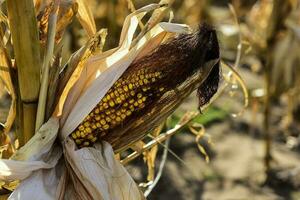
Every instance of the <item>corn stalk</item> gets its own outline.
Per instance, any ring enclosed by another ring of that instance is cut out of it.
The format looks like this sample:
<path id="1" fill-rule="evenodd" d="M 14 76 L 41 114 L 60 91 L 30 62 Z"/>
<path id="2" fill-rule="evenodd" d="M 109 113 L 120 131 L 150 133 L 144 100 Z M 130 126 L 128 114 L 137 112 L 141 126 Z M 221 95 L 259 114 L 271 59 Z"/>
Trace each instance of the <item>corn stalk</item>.
<path id="1" fill-rule="evenodd" d="M 272 169 L 271 170 L 272 153 L 271 155 L 272 141 L 272 136 L 270 130 L 271 103 L 272 94 L 271 93 L 271 84 L 272 80 L 271 78 L 273 65 L 274 55 L 274 47 L 276 44 L 276 40 L 279 33 L 284 27 L 284 22 L 289 13 L 291 8 L 290 6 L 290 2 L 288 1 L 273 0 L 273 7 L 271 16 L 269 22 L 269 28 L 267 32 L 267 46 L 265 50 L 266 55 L 265 59 L 265 92 L 266 92 L 264 100 L 265 107 L 264 112 L 264 120 L 263 125 L 265 136 L 265 155 L 264 159 L 265 167 L 265 171 L 268 179 Z"/>
<path id="2" fill-rule="evenodd" d="M 19 103 L 19 107 L 18 114 L 20 130 L 20 144 L 23 145 L 32 137 L 35 131 L 35 126 L 37 103 L 40 85 L 40 69 L 41 65 L 40 48 L 38 30 L 33 1 L 31 0 L 7 0 L 7 6 L 9 23 L 12 37 L 14 52 L 18 73 L 18 85 L 19 89 L 18 93 L 20 94 L 18 99 Z"/>

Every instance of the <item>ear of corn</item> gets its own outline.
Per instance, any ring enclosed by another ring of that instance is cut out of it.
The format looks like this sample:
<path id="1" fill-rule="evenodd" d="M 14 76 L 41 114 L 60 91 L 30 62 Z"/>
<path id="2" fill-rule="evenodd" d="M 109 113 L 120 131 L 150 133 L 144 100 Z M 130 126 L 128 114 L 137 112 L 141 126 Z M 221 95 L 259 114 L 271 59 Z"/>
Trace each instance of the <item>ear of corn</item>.
<path id="1" fill-rule="evenodd" d="M 135 115 L 153 101 L 164 93 L 165 87 L 154 87 L 152 86 L 164 77 L 160 71 L 151 71 L 147 69 L 141 69 L 133 73 L 126 73 L 114 84 L 97 106 L 96 106 L 71 135 L 71 136 L 79 146 L 88 146 L 97 141 L 97 138 L 105 135 L 112 129 L 119 125 L 120 125 L 132 115 Z"/>
<path id="2" fill-rule="evenodd" d="M 119 148 L 124 145 L 124 141 L 129 144 L 140 139 L 152 128 L 160 122 L 160 120 L 168 116 L 182 101 L 186 97 L 196 88 L 201 88 L 199 94 L 206 97 L 199 99 L 201 105 L 207 102 L 216 91 L 218 80 L 219 64 L 216 62 L 211 79 L 213 83 L 206 83 L 207 87 L 199 87 L 207 77 L 213 66 L 205 68 L 205 63 L 219 58 L 219 50 L 215 32 L 214 30 L 207 26 L 202 26 L 199 32 L 188 34 L 181 34 L 162 44 L 150 54 L 138 59 L 132 63 L 124 73 L 114 84 L 102 99 L 73 132 L 71 136 L 79 147 L 92 146 L 97 140 L 102 139 L 108 141 L 114 147 Z M 202 88 L 212 88 L 207 95 Z"/>

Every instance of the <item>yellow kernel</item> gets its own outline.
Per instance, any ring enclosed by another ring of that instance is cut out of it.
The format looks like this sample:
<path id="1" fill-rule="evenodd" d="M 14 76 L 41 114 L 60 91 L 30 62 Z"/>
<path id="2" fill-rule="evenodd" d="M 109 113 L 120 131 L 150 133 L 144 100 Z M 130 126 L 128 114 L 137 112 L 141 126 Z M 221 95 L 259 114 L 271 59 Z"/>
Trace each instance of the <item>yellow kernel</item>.
<path id="1" fill-rule="evenodd" d="M 80 137 L 80 131 L 76 131 L 76 136 L 79 137 Z"/>
<path id="2" fill-rule="evenodd" d="M 98 122 L 97 121 L 96 125 L 99 129 L 101 126 L 102 125 Z"/>
<path id="3" fill-rule="evenodd" d="M 103 106 L 100 106 L 99 109 L 101 112 L 103 110 Z"/>
<path id="4" fill-rule="evenodd" d="M 145 106 L 144 102 L 143 104 L 140 104 L 139 106 L 140 108 L 144 108 Z"/>
<path id="5" fill-rule="evenodd" d="M 163 91 L 164 89 L 164 87 L 162 87 L 158 89 L 160 90 L 158 91 Z"/>
<path id="6" fill-rule="evenodd" d="M 81 132 L 80 135 L 83 139 L 84 138 L 86 134 L 83 132 Z"/>
<path id="7" fill-rule="evenodd" d="M 83 146 L 89 146 L 89 142 L 87 141 L 86 140 L 83 144 Z"/>
<path id="8" fill-rule="evenodd" d="M 107 124 L 105 123 L 107 122 L 103 119 L 99 122 L 103 125 Z"/>
<path id="9" fill-rule="evenodd" d="M 85 130 L 84 129 L 84 126 L 82 125 L 81 125 L 77 128 L 81 131 Z"/>
<path id="10" fill-rule="evenodd" d="M 147 97 L 143 97 L 142 100 L 144 102 L 145 102 Z"/>
<path id="11" fill-rule="evenodd" d="M 141 85 L 143 85 L 143 80 L 139 80 L 139 85 L 143 86 Z"/>
<path id="12" fill-rule="evenodd" d="M 151 79 L 153 83 L 154 81 L 155 83 L 156 79 L 154 77 Z"/>
<path id="13" fill-rule="evenodd" d="M 79 139 L 77 139 L 75 140 L 76 144 L 81 144 L 81 140 Z"/>
<path id="14" fill-rule="evenodd" d="M 109 125 L 107 124 L 102 127 L 106 130 L 109 128 Z"/>
<path id="15" fill-rule="evenodd" d="M 138 106 L 138 102 L 134 102 L 134 106 Z"/>
<path id="16" fill-rule="evenodd" d="M 110 110 L 106 110 L 105 113 L 107 115 L 108 115 L 112 112 Z"/>
<path id="17" fill-rule="evenodd" d="M 96 142 L 97 138 L 95 137 L 92 139 L 91 140 L 92 142 Z"/>
<path id="18" fill-rule="evenodd" d="M 114 93 L 117 98 L 119 95 L 118 91 L 116 90 L 115 89 Z"/>
<path id="19" fill-rule="evenodd" d="M 126 118 L 126 115 L 125 114 L 121 114 L 121 118 L 124 119 Z"/>
<path id="20" fill-rule="evenodd" d="M 85 122 L 84 125 L 85 127 L 89 127 L 90 125 L 90 123 L 89 122 Z"/>
<path id="21" fill-rule="evenodd" d="M 89 133 L 93 132 L 92 131 L 91 128 L 87 127 L 89 128 L 86 128 L 86 132 Z"/>
<path id="22" fill-rule="evenodd" d="M 155 72 L 155 76 L 158 77 L 160 74 L 160 72 Z"/>
<path id="23" fill-rule="evenodd" d="M 97 127 L 94 123 L 92 126 L 92 129 L 96 129 Z"/>
<path id="24" fill-rule="evenodd" d="M 133 98 L 132 100 L 131 98 L 129 101 L 130 104 L 133 104 L 134 102 Z"/>
<path id="25" fill-rule="evenodd" d="M 133 96 L 135 95 L 135 92 L 134 91 L 130 91 L 130 95 Z"/>
<path id="26" fill-rule="evenodd" d="M 93 139 L 94 136 L 91 134 L 86 137 L 90 140 Z"/>
<path id="27" fill-rule="evenodd" d="M 138 103 L 141 104 L 143 102 L 142 99 L 138 99 Z"/>
<path id="28" fill-rule="evenodd" d="M 122 94 L 121 96 L 120 94 L 120 99 L 123 101 L 126 99 L 124 94 Z"/>
<path id="29" fill-rule="evenodd" d="M 130 109 L 133 113 L 134 109 L 134 106 L 132 105 L 131 104 Z"/>
<path id="30" fill-rule="evenodd" d="M 106 110 L 108 107 L 109 107 L 107 103 L 104 103 L 103 106 Z"/>
<path id="31" fill-rule="evenodd" d="M 118 97 L 116 100 L 117 103 L 122 103 L 122 100 Z"/>
<path id="32" fill-rule="evenodd" d="M 110 100 L 111 98 L 109 94 L 106 95 L 107 100 Z"/>
<path id="33" fill-rule="evenodd" d="M 138 93 L 137 96 L 139 98 L 141 98 L 143 95 L 140 93 Z"/>
<path id="34" fill-rule="evenodd" d="M 113 92 L 110 93 L 111 98 L 114 98 L 115 96 Z"/>
<path id="35" fill-rule="evenodd" d="M 98 114 L 95 118 L 96 121 L 99 121 L 101 118 Z"/>
<path id="36" fill-rule="evenodd" d="M 118 88 L 117 90 L 121 95 L 123 92 L 122 88 Z"/>
<path id="37" fill-rule="evenodd" d="M 123 107 L 121 110 L 122 113 L 125 113 L 126 111 L 125 107 L 124 109 Z"/>
<path id="38" fill-rule="evenodd" d="M 140 79 L 144 79 L 144 75 L 140 75 Z"/>
<path id="39" fill-rule="evenodd" d="M 115 113 L 114 115 L 113 113 L 110 117 L 113 119 L 117 118 L 116 117 Z"/>
<path id="40" fill-rule="evenodd" d="M 147 84 L 149 81 L 146 79 L 143 80 L 144 84 Z"/>
<path id="41" fill-rule="evenodd" d="M 119 110 L 116 112 L 117 116 L 120 116 L 121 114 L 121 112 Z"/>
<path id="42" fill-rule="evenodd" d="M 142 88 L 142 89 L 145 93 L 147 90 L 147 88 Z"/>
<path id="43" fill-rule="evenodd" d="M 108 122 L 110 122 L 112 120 L 108 117 L 107 117 L 104 119 Z"/>
<path id="44" fill-rule="evenodd" d="M 121 119 L 118 115 L 118 117 L 116 117 L 116 121 L 119 122 L 121 121 Z"/>
<path id="45" fill-rule="evenodd" d="M 130 116 L 132 112 L 128 110 L 127 112 L 126 110 L 126 115 L 129 116 Z"/>
<path id="46" fill-rule="evenodd" d="M 126 93 L 128 90 L 128 86 L 126 84 L 123 88 Z"/>
<path id="47" fill-rule="evenodd" d="M 133 89 L 133 85 L 134 84 L 130 83 L 129 82 L 128 87 L 131 91 Z"/>
<path id="48" fill-rule="evenodd" d="M 76 133 L 74 131 L 71 136 L 72 136 L 73 139 L 76 139 L 77 137 Z"/>
<path id="49" fill-rule="evenodd" d="M 128 105 L 128 103 L 126 102 L 122 105 L 125 107 L 129 106 Z"/>
<path id="50" fill-rule="evenodd" d="M 102 100 L 103 102 L 107 102 L 107 98 L 105 97 L 103 97 Z"/>
<path id="51" fill-rule="evenodd" d="M 111 100 L 110 102 L 109 100 L 109 105 L 112 107 L 114 107 L 115 103 Z"/>

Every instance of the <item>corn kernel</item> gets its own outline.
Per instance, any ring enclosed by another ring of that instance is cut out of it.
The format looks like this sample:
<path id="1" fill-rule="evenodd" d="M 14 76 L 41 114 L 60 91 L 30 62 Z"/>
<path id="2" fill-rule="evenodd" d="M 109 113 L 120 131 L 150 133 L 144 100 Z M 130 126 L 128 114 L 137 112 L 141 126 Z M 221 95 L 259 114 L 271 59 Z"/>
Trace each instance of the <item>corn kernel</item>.
<path id="1" fill-rule="evenodd" d="M 108 107 L 109 107 L 107 103 L 104 103 L 103 106 L 106 110 Z"/>
<path id="2" fill-rule="evenodd" d="M 124 97 L 126 96 L 122 94 L 121 96 L 120 94 L 120 98 L 123 102 L 126 98 Z"/>
<path id="3" fill-rule="evenodd" d="M 129 116 L 130 116 L 132 112 L 129 110 L 127 112 L 126 110 L 126 115 Z"/>
<path id="4" fill-rule="evenodd" d="M 138 93 L 137 96 L 139 98 L 141 98 L 143 95 L 140 93 Z"/>
<path id="5" fill-rule="evenodd" d="M 116 100 L 116 102 L 120 104 L 121 102 L 122 104 L 122 100 L 118 97 Z"/>
<path id="6" fill-rule="evenodd" d="M 86 140 L 83 144 L 83 146 L 89 146 L 89 142 L 87 141 Z"/>
<path id="7" fill-rule="evenodd" d="M 116 121 L 119 122 L 121 121 L 121 119 L 118 115 L 118 117 L 116 117 Z"/>
<path id="8" fill-rule="evenodd" d="M 106 130 L 109 129 L 109 125 L 107 124 L 102 127 Z"/>
<path id="9" fill-rule="evenodd" d="M 92 133 L 92 132 L 91 128 L 86 128 L 86 133 L 89 133 L 87 134 L 91 133 Z"/>
<path id="10" fill-rule="evenodd" d="M 75 132 L 72 133 L 72 138 L 75 139 L 77 138 L 77 136 Z"/>
<path id="11" fill-rule="evenodd" d="M 76 144 L 79 144 L 77 145 L 81 144 L 81 140 L 80 139 L 77 139 L 75 140 Z"/>
<path id="12" fill-rule="evenodd" d="M 131 91 L 133 89 L 133 85 L 134 84 L 130 83 L 129 82 L 128 87 Z"/>
<path id="13" fill-rule="evenodd" d="M 84 129 L 84 126 L 82 125 L 81 125 L 77 128 L 81 131 L 85 130 Z"/>
<path id="14" fill-rule="evenodd" d="M 107 122 L 103 119 L 99 121 L 101 122 L 100 123 L 103 125 L 107 124 L 105 123 Z"/>

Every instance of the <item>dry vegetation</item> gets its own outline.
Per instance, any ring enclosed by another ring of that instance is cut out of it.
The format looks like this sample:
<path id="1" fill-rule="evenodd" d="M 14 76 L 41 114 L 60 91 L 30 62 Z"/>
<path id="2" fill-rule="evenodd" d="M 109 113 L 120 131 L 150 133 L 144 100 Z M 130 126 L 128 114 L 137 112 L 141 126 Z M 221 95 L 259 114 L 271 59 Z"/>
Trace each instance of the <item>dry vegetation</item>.
<path id="1" fill-rule="evenodd" d="M 209 103 L 198 110 L 196 94 L 191 94 L 170 117 L 149 133 L 146 137 L 130 146 L 123 145 L 116 156 L 129 172 L 149 199 L 211 199 L 215 200 L 244 199 L 300 199 L 300 87 L 300 2 L 296 0 L 235 0 L 229 1 L 207 0 L 163 0 L 172 11 L 159 20 L 185 23 L 196 29 L 201 22 L 208 22 L 216 29 L 220 45 L 221 67 L 219 90 Z M 2 158 L 8 158 L 27 142 L 33 135 L 51 116 L 59 99 L 55 97 L 62 95 L 73 72 L 83 67 L 83 63 L 90 57 L 118 46 L 119 38 L 124 21 L 127 15 L 144 6 L 159 1 L 143 0 L 82 0 L 77 4 L 67 1 L 59 5 L 58 1 L 43 5 L 40 1 L 35 1 L 35 11 L 31 0 L 7 0 L 2 5 L 0 39 L 0 93 L 0 150 Z M 8 195 L 18 185 L 18 181 L 13 182 L 1 182 L 1 194 Z M 139 31 L 148 30 L 147 20 L 152 18 L 148 15 L 139 24 Z M 81 48 L 75 59 L 69 56 Z M 69 67 L 60 73 L 67 62 Z M 108 28 L 102 30 L 92 37 L 100 28 Z M 39 82 L 41 68 L 43 76 Z M 32 38 L 25 42 L 22 38 Z M 20 19 L 18 15 L 27 16 Z"/>

